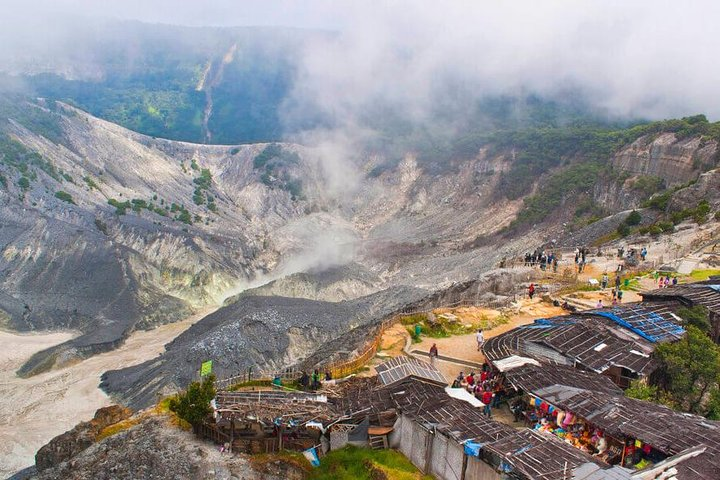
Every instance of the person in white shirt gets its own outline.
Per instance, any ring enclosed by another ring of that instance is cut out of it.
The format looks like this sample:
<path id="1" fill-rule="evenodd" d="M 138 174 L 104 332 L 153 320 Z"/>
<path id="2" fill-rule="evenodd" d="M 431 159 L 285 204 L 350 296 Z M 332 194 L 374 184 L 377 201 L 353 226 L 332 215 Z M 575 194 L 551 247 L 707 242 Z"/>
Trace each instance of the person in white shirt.
<path id="1" fill-rule="evenodd" d="M 478 329 L 477 333 L 476 334 L 477 346 L 477 350 L 480 351 L 482 346 L 484 343 L 484 337 L 483 333 L 481 329 Z"/>

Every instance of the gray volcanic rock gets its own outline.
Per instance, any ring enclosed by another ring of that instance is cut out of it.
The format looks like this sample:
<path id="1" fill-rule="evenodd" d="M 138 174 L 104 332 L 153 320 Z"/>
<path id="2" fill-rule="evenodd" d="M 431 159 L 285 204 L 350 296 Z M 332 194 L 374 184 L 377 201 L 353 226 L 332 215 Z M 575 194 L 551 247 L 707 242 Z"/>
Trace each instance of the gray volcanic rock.
<path id="1" fill-rule="evenodd" d="M 680 139 L 673 133 L 662 133 L 658 135 L 647 135 L 640 138 L 627 147 L 619 151 L 612 160 L 613 167 L 618 170 L 636 174 L 660 177 L 669 185 L 681 184 L 694 179 L 703 171 L 717 165 L 716 153 L 718 149 L 717 141 L 707 141 L 699 137 L 692 137 Z"/>
<path id="2" fill-rule="evenodd" d="M 277 474 L 254 471 L 245 456 L 221 454 L 214 445 L 196 439 L 193 434 L 170 424 L 168 417 L 150 416 L 139 420 L 138 424 L 93 444 L 49 468 L 26 477 L 41 480 L 135 480 L 139 479 L 174 480 L 273 480 L 302 478 L 302 472 L 295 471 L 290 464 L 286 466 L 287 470 L 281 473 L 279 467 Z"/>
<path id="3" fill-rule="evenodd" d="M 134 409 L 146 407 L 156 402 L 158 394 L 169 394 L 185 386 L 197 377 L 201 362 L 212 360 L 215 373 L 221 378 L 242 374 L 251 366 L 256 373 L 261 371 L 274 372 L 299 363 L 314 354 L 320 353 L 330 359 L 335 349 L 325 346 L 336 339 L 334 346 L 350 352 L 367 340 L 367 335 L 347 335 L 354 329 L 371 326 L 400 310 L 406 305 L 418 302 L 429 294 L 424 290 L 406 287 L 391 289 L 355 300 L 335 303 L 295 298 L 273 297 L 244 297 L 202 319 L 166 346 L 166 352 L 154 359 L 139 365 L 120 370 L 105 372 L 100 387 Z"/>
<path id="4" fill-rule="evenodd" d="M 229 298 L 224 302 L 227 306 L 243 297 L 252 296 L 275 296 L 301 298 L 334 302 L 352 299 L 368 295 L 379 290 L 382 284 L 382 280 L 378 276 L 356 263 L 332 267 L 323 270 L 297 273 L 286 276 L 268 283 L 262 286 L 250 289 Z"/>

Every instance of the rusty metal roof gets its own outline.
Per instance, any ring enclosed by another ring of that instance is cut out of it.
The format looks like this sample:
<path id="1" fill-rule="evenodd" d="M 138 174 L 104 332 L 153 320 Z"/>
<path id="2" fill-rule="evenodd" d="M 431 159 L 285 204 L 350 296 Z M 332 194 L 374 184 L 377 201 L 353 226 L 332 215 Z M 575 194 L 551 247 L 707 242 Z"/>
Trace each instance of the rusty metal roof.
<path id="1" fill-rule="evenodd" d="M 601 392 L 616 394 L 622 394 L 622 390 L 607 376 L 581 371 L 572 367 L 560 365 L 544 366 L 525 365 L 505 373 L 505 378 L 515 389 L 530 393 L 543 388 L 558 384 Z"/>
<path id="2" fill-rule="evenodd" d="M 703 282 L 700 282 L 670 286 L 666 288 L 657 289 L 642 293 L 643 301 L 648 300 L 676 300 L 688 306 L 703 305 L 711 312 L 720 316 L 720 279 L 714 279 Z"/>
<path id="3" fill-rule="evenodd" d="M 677 478 L 688 479 L 720 479 L 720 422 L 711 421 L 699 416 L 677 412 L 663 406 L 618 395 L 614 395 L 558 385 L 534 391 L 538 397 L 557 407 L 574 413 L 602 429 L 611 436 L 622 439 L 628 438 L 637 439 L 649 444 L 666 455 L 676 455 L 690 448 L 701 446 L 707 447 L 704 453 L 694 458 L 686 460 L 678 465 L 678 470 L 684 473 Z"/>

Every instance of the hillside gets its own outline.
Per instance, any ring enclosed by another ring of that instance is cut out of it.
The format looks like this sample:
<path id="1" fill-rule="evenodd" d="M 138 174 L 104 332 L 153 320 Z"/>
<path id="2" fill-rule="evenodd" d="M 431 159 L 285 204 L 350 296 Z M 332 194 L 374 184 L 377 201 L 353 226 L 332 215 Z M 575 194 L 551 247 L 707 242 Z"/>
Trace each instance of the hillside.
<path id="1" fill-rule="evenodd" d="M 179 319 L 206 305 L 218 305 L 237 292 L 296 272 L 321 271 L 355 261 L 345 286 L 341 278 L 332 281 L 345 299 L 403 285 L 433 290 L 476 277 L 501 260 L 537 246 L 551 238 L 562 239 L 601 216 L 636 206 L 667 185 L 693 178 L 716 163 L 716 140 L 680 130 L 677 126 L 712 127 L 698 120 L 678 122 L 657 136 L 661 124 L 651 124 L 613 135 L 615 149 L 573 142 L 573 130 L 564 130 L 572 148 L 555 147 L 556 134 L 544 129 L 540 138 L 509 143 L 490 139 L 478 151 L 439 173 L 429 173 L 415 154 L 409 153 L 395 166 L 376 171 L 377 155 L 361 158 L 354 168 L 361 172 L 337 183 L 319 151 L 292 144 L 215 146 L 168 141 L 137 134 L 63 104 L 8 96 L 3 99 L 1 186 L 0 190 L 3 246 L 0 306 L 4 327 L 18 330 L 75 329 L 83 334 L 63 346 L 38 354 L 20 371 L 26 375 L 115 347 L 132 331 Z M 547 171 L 519 197 L 507 191 L 506 182 L 538 157 L 552 159 Z M 286 284 L 278 293 L 314 296 Z M 635 173 L 621 168 L 641 162 L 651 165 Z M 532 220 L 536 225 L 532 235 L 523 234 Z M 600 151 L 610 151 L 610 157 L 601 162 Z M 646 151 L 662 152 L 646 161 Z M 354 276 L 376 279 L 357 283 Z M 553 147 L 542 157 L 536 152 Z"/>

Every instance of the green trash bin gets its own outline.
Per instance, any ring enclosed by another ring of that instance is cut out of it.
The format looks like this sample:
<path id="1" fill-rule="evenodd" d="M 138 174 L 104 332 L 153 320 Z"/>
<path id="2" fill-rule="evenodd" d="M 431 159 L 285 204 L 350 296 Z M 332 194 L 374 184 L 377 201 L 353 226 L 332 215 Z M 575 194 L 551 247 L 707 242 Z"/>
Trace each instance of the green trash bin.
<path id="1" fill-rule="evenodd" d="M 422 328 L 420 324 L 416 324 L 415 327 L 415 335 L 419 337 L 421 335 L 422 329 Z"/>
<path id="2" fill-rule="evenodd" d="M 624 282 L 624 287 L 627 288 L 629 287 L 630 280 L 629 279 L 625 279 Z"/>

